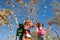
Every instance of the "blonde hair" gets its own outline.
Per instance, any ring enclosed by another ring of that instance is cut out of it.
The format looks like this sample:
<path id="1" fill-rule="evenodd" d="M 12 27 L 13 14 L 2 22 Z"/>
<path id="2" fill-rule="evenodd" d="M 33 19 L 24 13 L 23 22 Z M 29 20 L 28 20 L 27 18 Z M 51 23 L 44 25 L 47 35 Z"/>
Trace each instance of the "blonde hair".
<path id="1" fill-rule="evenodd" d="M 24 25 L 27 25 L 25 24 L 30 23 L 30 25 L 32 25 L 32 21 L 28 19 L 26 21 L 25 19 Z"/>

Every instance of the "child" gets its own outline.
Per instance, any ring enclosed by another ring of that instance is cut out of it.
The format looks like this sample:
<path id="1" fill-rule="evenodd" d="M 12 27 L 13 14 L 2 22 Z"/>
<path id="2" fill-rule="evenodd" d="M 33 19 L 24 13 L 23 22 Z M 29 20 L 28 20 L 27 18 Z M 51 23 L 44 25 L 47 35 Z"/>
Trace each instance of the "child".
<path id="1" fill-rule="evenodd" d="M 22 24 L 17 25 L 20 27 L 17 29 L 17 32 L 16 36 L 17 36 L 16 40 L 22 40 L 22 39 L 24 32 L 24 25 Z"/>
<path id="2" fill-rule="evenodd" d="M 31 27 L 32 29 L 35 25 L 35 22 L 33 26 L 32 22 L 28 19 L 24 22 L 24 25 L 25 33 L 24 33 L 26 37 L 32 38 L 31 37 L 30 30 Z M 26 31 L 28 30 L 28 35 Z M 26 35 L 27 35 L 28 36 L 26 36 Z"/>
<path id="3" fill-rule="evenodd" d="M 42 26 L 45 26 L 41 23 L 37 23 L 37 28 L 38 40 L 46 40 L 45 37 L 45 28 Z"/>

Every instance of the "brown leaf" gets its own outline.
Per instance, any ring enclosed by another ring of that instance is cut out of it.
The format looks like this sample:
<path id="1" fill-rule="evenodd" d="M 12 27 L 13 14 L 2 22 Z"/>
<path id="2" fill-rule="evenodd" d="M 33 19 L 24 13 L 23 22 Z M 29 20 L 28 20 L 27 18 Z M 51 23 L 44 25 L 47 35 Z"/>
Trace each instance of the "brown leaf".
<path id="1" fill-rule="evenodd" d="M 10 5 L 10 2 L 8 1 L 6 1 L 6 5 Z"/>

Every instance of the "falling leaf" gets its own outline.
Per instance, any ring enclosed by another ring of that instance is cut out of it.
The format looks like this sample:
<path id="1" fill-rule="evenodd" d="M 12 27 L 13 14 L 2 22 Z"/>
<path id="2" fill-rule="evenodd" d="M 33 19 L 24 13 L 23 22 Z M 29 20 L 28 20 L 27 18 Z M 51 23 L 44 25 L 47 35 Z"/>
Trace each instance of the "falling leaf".
<path id="1" fill-rule="evenodd" d="M 27 7 L 26 3 L 25 3 L 21 0 L 15 0 L 23 6 Z M 37 3 L 37 0 L 32 0 L 32 1 L 28 3 L 28 5 L 32 5 Z"/>
<path id="2" fill-rule="evenodd" d="M 6 10 L 6 15 L 13 15 L 13 14 L 12 10 Z"/>
<path id="3" fill-rule="evenodd" d="M 25 3 L 21 0 L 15 0 L 23 6 L 25 6 Z"/>
<path id="4" fill-rule="evenodd" d="M 28 10 L 28 13 L 29 11 L 32 15 L 36 15 L 37 13 L 37 9 L 34 7 Z"/>
<path id="5" fill-rule="evenodd" d="M 6 5 L 10 5 L 10 2 L 8 1 L 6 1 Z"/>
<path id="6" fill-rule="evenodd" d="M 10 0 L 12 1 L 12 4 L 14 4 L 14 0 Z"/>
<path id="7" fill-rule="evenodd" d="M 15 0 L 18 2 L 23 1 L 21 0 Z"/>
<path id="8" fill-rule="evenodd" d="M 38 3 L 37 2 L 37 0 L 32 0 L 32 1 L 28 3 L 31 5 Z"/>
<path id="9" fill-rule="evenodd" d="M 51 26 L 54 22 L 49 22 L 48 24 Z"/>

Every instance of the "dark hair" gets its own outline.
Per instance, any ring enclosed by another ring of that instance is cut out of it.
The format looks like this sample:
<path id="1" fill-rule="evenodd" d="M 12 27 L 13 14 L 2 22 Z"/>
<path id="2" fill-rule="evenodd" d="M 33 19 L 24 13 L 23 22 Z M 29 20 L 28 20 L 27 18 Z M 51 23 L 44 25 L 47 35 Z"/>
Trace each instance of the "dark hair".
<path id="1" fill-rule="evenodd" d="M 43 25 L 44 27 L 43 23 L 39 22 L 38 24 L 37 22 L 37 27 L 40 27 L 41 23 L 43 28 Z"/>
<path id="2" fill-rule="evenodd" d="M 17 25 L 20 27 L 18 28 L 23 28 L 25 26 L 22 24 Z"/>
<path id="3" fill-rule="evenodd" d="M 24 30 L 30 32 L 30 30 L 26 29 Z"/>

